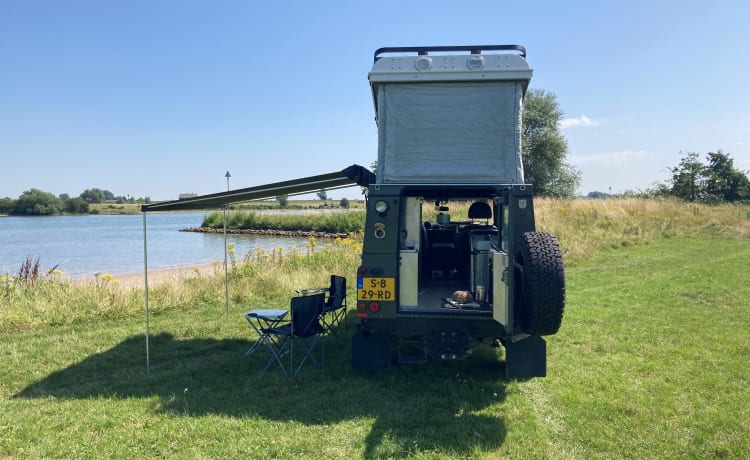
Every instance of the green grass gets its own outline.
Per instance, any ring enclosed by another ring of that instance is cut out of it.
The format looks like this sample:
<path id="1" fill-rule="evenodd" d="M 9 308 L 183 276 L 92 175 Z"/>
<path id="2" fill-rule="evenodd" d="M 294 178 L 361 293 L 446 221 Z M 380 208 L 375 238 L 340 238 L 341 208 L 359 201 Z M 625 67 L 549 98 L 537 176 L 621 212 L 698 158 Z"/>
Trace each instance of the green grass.
<path id="1" fill-rule="evenodd" d="M 306 367 L 295 382 L 287 382 L 276 369 L 260 377 L 265 351 L 245 359 L 241 357 L 251 340 L 242 313 L 260 302 L 233 302 L 228 323 L 221 305 L 162 311 L 152 317 L 151 379 L 145 379 L 143 320 L 135 317 L 6 332 L 0 338 L 0 457 L 204 458 L 668 458 L 748 458 L 750 454 L 750 366 L 746 360 L 750 353 L 750 287 L 746 281 L 750 242 L 739 238 L 677 237 L 603 253 L 568 270 L 568 305 L 561 332 L 548 340 L 548 378 L 520 382 L 504 380 L 497 349 L 482 349 L 465 361 L 401 367 L 383 373 L 357 373 L 350 369 L 350 347 L 332 337 L 325 342 L 326 367 Z"/>
<path id="2" fill-rule="evenodd" d="M 89 212 L 93 214 L 112 215 L 125 215 L 140 214 L 143 203 L 125 203 L 106 202 L 102 203 L 93 203 L 89 205 Z"/>
<path id="3" fill-rule="evenodd" d="M 345 274 L 352 285 L 362 243 L 353 240 L 311 241 L 302 253 L 259 250 L 236 258 L 249 261 L 230 271 L 230 320 L 225 318 L 223 270 L 151 289 L 151 379 L 146 379 L 142 289 L 126 289 L 105 275 L 91 283 L 71 284 L 50 275 L 27 287 L 6 275 L 0 279 L 0 458 L 155 458 L 750 458 L 750 333 L 750 294 L 746 263 L 750 256 L 750 209 L 746 206 L 694 206 L 655 200 L 541 200 L 536 203 L 539 228 L 557 233 L 566 256 L 567 308 L 560 333 L 548 338 L 548 378 L 523 381 L 503 379 L 502 349 L 482 348 L 465 361 L 400 367 L 384 373 L 352 372 L 350 344 L 326 338 L 324 369 L 306 367 L 294 382 L 286 381 L 277 369 L 259 377 L 268 353 L 264 350 L 249 358 L 241 356 L 253 341 L 242 314 L 253 307 L 285 307 L 295 288 L 326 285 L 329 273 Z"/>
<path id="4" fill-rule="evenodd" d="M 252 212 L 234 211 L 227 216 L 227 228 L 234 229 L 264 230 L 269 229 L 288 231 L 295 231 L 322 232 L 334 234 L 351 234 L 361 232 L 364 226 L 365 210 L 354 210 L 346 212 L 315 214 L 263 214 Z M 205 216 L 201 226 L 210 228 L 219 229 L 223 228 L 223 213 L 211 213 Z"/>

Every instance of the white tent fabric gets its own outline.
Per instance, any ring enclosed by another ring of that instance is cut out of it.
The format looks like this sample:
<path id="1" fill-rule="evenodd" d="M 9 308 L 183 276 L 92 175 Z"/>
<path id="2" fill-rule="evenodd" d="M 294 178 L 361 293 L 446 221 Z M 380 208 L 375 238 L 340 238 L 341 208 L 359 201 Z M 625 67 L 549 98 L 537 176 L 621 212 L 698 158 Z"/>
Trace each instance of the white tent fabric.
<path id="1" fill-rule="evenodd" d="M 523 169 L 521 157 L 521 122 L 524 81 L 507 81 L 390 83 L 379 85 L 377 91 L 377 113 L 379 132 L 378 164 L 377 179 L 379 183 L 417 182 L 421 180 L 432 183 L 523 183 Z"/>

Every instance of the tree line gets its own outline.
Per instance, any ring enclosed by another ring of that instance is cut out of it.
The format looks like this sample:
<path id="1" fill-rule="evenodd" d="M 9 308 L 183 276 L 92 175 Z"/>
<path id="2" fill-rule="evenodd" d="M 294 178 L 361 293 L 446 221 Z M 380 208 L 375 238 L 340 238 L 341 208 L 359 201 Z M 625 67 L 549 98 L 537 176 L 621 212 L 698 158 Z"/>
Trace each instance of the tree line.
<path id="1" fill-rule="evenodd" d="M 525 182 L 533 185 L 535 194 L 541 196 L 574 197 L 582 179 L 581 171 L 566 161 L 569 150 L 567 140 L 560 130 L 563 113 L 553 93 L 538 89 L 530 89 L 525 96 L 522 124 L 522 145 Z M 627 192 L 626 195 L 647 196 L 672 196 L 688 201 L 708 203 L 750 201 L 750 182 L 746 172 L 736 169 L 729 154 L 719 151 L 706 153 L 706 163 L 701 162 L 699 153 L 689 153 L 681 159 L 678 165 L 669 168 L 672 178 L 666 182 L 643 192 Z M 18 199 L 0 198 L 0 213 L 22 215 L 44 215 L 66 213 L 88 213 L 90 204 L 108 201 L 120 203 L 149 203 L 150 199 L 116 196 L 106 190 L 94 188 L 86 190 L 77 197 L 72 198 L 65 194 L 57 196 L 35 189 L 24 192 Z M 588 194 L 589 198 L 608 198 L 610 194 L 596 191 Z M 322 190 L 317 195 L 322 201 L 327 199 L 326 192 Z M 277 197 L 281 206 L 285 207 L 287 197 Z M 374 171 L 376 162 L 372 166 Z"/>
<path id="2" fill-rule="evenodd" d="M 554 94 L 541 90 L 529 90 L 524 100 L 522 141 L 525 180 L 534 186 L 534 194 L 542 196 L 573 197 L 581 181 L 581 171 L 565 161 L 569 152 L 566 138 L 558 129 L 563 116 Z M 699 153 L 690 152 L 680 159 L 679 164 L 668 168 L 672 176 L 669 180 L 643 192 L 625 192 L 626 195 L 647 197 L 670 196 L 692 202 L 713 203 L 750 201 L 750 180 L 747 172 L 737 169 L 731 156 L 721 150 L 705 153 L 705 161 L 701 161 Z M 588 198 L 608 198 L 611 194 L 597 191 L 588 193 Z"/>
<path id="3" fill-rule="evenodd" d="M 124 203 L 150 203 L 149 197 L 136 199 L 130 196 L 115 196 L 111 191 L 95 188 L 87 189 L 77 197 L 71 197 L 67 194 L 56 195 L 33 188 L 22 193 L 16 200 L 8 197 L 0 198 L 0 214 L 21 215 L 33 215 L 37 216 L 44 215 L 69 214 L 88 214 L 94 212 L 89 205 L 105 202 Z"/>
<path id="4" fill-rule="evenodd" d="M 709 152 L 705 154 L 705 162 L 701 161 L 701 155 L 695 152 L 689 152 L 682 157 L 677 165 L 668 168 L 671 178 L 653 188 L 638 192 L 630 191 L 623 192 L 627 196 L 660 197 L 674 197 L 689 202 L 696 202 L 709 204 L 743 202 L 750 202 L 750 179 L 747 172 L 736 168 L 730 155 L 720 150 Z M 611 194 L 598 191 L 587 193 L 588 198 L 598 199 L 611 197 Z"/>
<path id="5" fill-rule="evenodd" d="M 672 177 L 669 182 L 660 186 L 660 193 L 674 196 L 690 202 L 701 202 L 708 203 L 750 201 L 750 180 L 745 172 L 737 169 L 732 158 L 721 150 L 714 152 L 708 152 L 705 156 L 705 163 L 701 162 L 699 154 L 694 152 L 689 152 L 680 160 L 679 164 L 671 168 Z"/>

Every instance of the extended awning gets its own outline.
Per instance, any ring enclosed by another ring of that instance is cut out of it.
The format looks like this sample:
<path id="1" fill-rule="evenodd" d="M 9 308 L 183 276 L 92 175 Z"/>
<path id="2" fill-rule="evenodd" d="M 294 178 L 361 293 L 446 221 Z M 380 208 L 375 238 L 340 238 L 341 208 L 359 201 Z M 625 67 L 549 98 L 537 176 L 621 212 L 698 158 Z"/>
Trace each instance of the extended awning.
<path id="1" fill-rule="evenodd" d="M 144 295 L 146 354 L 146 376 L 150 377 L 150 353 L 149 348 L 150 320 L 148 270 L 147 215 L 148 211 L 170 211 L 197 210 L 217 208 L 224 208 L 224 265 L 226 313 L 228 318 L 229 313 L 228 266 L 227 262 L 226 217 L 227 205 L 243 202 L 271 198 L 279 196 L 287 196 L 303 194 L 321 190 L 330 190 L 358 185 L 366 187 L 375 182 L 375 174 L 363 167 L 355 164 L 346 168 L 342 171 L 247 188 L 239 189 L 180 200 L 169 201 L 142 206 L 143 222 L 144 268 Z"/>
<path id="2" fill-rule="evenodd" d="M 337 172 L 324 174 L 258 186 L 205 195 L 186 199 L 156 203 L 142 206 L 142 212 L 157 211 L 172 211 L 220 208 L 229 204 L 271 198 L 284 195 L 289 196 L 303 194 L 321 190 L 330 190 L 357 185 L 365 187 L 375 182 L 375 175 L 366 168 L 356 164 Z"/>

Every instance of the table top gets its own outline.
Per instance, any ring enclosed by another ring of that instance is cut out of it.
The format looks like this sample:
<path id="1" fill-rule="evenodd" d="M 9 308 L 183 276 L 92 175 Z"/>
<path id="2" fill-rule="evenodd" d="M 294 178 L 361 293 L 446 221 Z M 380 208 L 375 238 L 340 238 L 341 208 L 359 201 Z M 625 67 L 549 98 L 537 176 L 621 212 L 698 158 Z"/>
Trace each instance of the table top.
<path id="1" fill-rule="evenodd" d="M 307 296 L 327 292 L 331 289 L 327 288 L 316 288 L 314 289 L 305 289 L 297 290 L 298 293 L 302 296 Z"/>
<path id="2" fill-rule="evenodd" d="M 280 309 L 257 309 L 251 311 L 246 314 L 246 316 L 255 318 L 276 319 L 280 319 L 287 315 L 288 310 Z"/>

